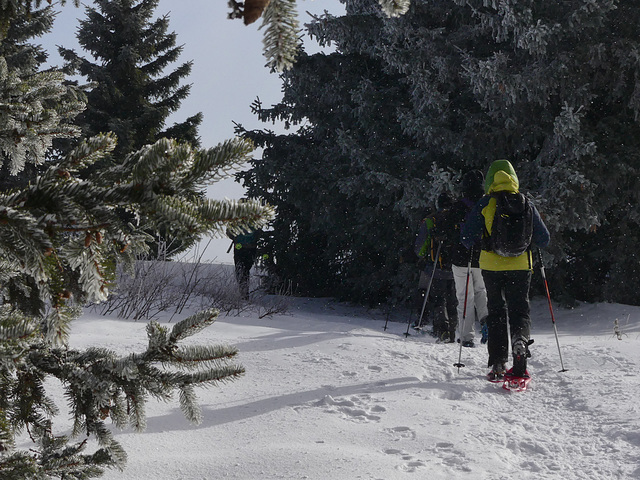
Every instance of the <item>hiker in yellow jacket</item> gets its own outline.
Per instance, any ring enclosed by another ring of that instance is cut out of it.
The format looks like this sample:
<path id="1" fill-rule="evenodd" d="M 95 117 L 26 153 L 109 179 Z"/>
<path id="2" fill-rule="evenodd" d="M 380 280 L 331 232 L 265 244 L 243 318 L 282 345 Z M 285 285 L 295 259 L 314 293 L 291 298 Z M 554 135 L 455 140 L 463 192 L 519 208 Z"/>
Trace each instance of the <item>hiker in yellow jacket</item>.
<path id="1" fill-rule="evenodd" d="M 488 313 L 488 366 L 492 368 L 489 376 L 499 380 L 504 376 L 508 355 L 510 329 L 513 360 L 513 375 L 525 377 L 530 341 L 530 308 L 528 296 L 532 272 L 531 244 L 544 249 L 548 245 L 550 238 L 549 232 L 534 205 L 523 195 L 519 193 L 519 182 L 513 166 L 506 160 L 497 160 L 489 167 L 485 182 L 485 194 L 473 208 L 461 230 L 461 241 L 468 248 L 475 246 L 481 248 L 479 263 L 486 286 Z M 513 207 L 513 217 L 522 214 L 522 223 L 525 227 L 523 235 L 513 229 L 503 234 L 511 237 L 508 241 L 520 241 L 525 249 L 521 253 L 505 251 L 495 246 L 499 241 L 493 227 L 498 224 L 504 225 L 503 218 L 495 218 L 497 206 L 504 203 Z"/>

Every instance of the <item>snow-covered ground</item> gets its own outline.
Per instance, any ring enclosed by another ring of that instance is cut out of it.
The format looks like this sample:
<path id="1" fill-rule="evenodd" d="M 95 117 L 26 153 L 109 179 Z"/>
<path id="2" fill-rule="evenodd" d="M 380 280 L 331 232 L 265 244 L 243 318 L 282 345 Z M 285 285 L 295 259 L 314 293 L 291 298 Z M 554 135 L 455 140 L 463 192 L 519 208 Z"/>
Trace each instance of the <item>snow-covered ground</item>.
<path id="1" fill-rule="evenodd" d="M 292 299 L 288 313 L 268 318 L 224 317 L 195 337 L 193 341 L 237 344 L 247 374 L 238 381 L 198 392 L 205 419 L 198 427 L 186 422 L 177 403 L 149 403 L 147 432 L 117 431 L 116 436 L 130 456 L 126 472 L 109 471 L 104 478 L 111 479 L 344 479 L 546 479 L 579 480 L 640 478 L 640 308 L 610 304 L 583 305 L 573 310 L 555 309 L 562 358 L 568 371 L 563 373 L 546 299 L 535 299 L 532 304 L 534 343 L 529 368 L 534 378 L 527 393 L 509 393 L 486 381 L 486 347 L 462 350 L 463 369 L 454 368 L 459 352 L 458 344 L 436 344 L 430 336 L 404 336 L 406 323 L 391 322 L 385 332 L 383 315 L 319 299 Z M 146 342 L 145 323 L 84 315 L 74 326 L 71 345 L 77 347 L 100 345 L 123 353 L 142 350 Z M 619 319 L 621 339 L 614 335 L 614 320 Z"/>

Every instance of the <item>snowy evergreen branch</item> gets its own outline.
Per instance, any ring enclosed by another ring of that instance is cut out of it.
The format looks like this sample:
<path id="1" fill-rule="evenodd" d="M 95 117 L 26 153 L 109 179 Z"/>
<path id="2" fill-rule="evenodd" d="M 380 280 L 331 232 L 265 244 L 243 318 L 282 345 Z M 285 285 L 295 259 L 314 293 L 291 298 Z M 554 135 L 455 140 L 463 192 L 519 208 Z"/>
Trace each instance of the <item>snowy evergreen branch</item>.
<path id="1" fill-rule="evenodd" d="M 197 179 L 198 184 L 206 184 L 208 185 L 229 175 L 231 171 L 245 164 L 250 160 L 250 156 L 254 149 L 253 143 L 248 140 L 237 137 L 236 138 L 225 141 L 215 147 L 204 150 L 198 152 L 194 159 L 189 178 Z"/>
<path id="2" fill-rule="evenodd" d="M 256 228 L 264 228 L 275 216 L 275 211 L 270 205 L 263 205 L 260 201 L 253 199 L 248 199 L 240 202 L 234 201 L 223 201 L 207 199 L 200 206 L 200 214 L 207 224 L 211 231 L 221 235 L 228 231 L 232 234 L 239 234 L 247 231 L 247 225 Z M 208 219 L 218 219 L 218 222 L 212 222 Z"/>
<path id="3" fill-rule="evenodd" d="M 9 305 L 0 305 L 0 347 L 2 354 L 2 358 L 20 358 L 21 352 L 25 350 L 36 335 L 37 329 L 32 320 L 16 311 L 13 311 Z"/>
<path id="4" fill-rule="evenodd" d="M 26 163 L 41 164 L 45 161 L 45 154 L 51 147 L 54 139 L 74 136 L 79 133 L 79 129 L 71 124 L 66 124 L 56 108 L 49 107 L 50 103 L 59 104 L 66 102 L 68 88 L 62 85 L 64 77 L 61 73 L 49 72 L 35 74 L 25 78 L 20 78 L 18 71 L 9 67 L 4 57 L 0 57 L 0 151 L 9 161 L 10 174 L 14 175 L 21 171 Z M 82 104 L 75 103 L 65 105 L 66 116 L 73 112 L 79 113 Z"/>
<path id="5" fill-rule="evenodd" d="M 214 322 L 218 312 L 214 310 L 206 310 L 185 319 L 174 326 L 171 332 L 169 339 L 170 342 L 174 343 L 197 333 Z"/>
<path id="6" fill-rule="evenodd" d="M 273 69 L 280 72 L 289 68 L 293 65 L 299 48 L 301 43 L 296 8 L 296 0 L 271 0 L 263 13 L 263 23 L 260 28 L 266 27 L 264 35 L 264 55 L 268 60 L 267 64 Z"/>
<path id="7" fill-rule="evenodd" d="M 127 457 L 103 421 L 110 417 L 119 428 L 128 424 L 141 431 L 146 426 L 145 405 L 149 396 L 164 400 L 172 398 L 174 392 L 178 392 L 181 408 L 189 420 L 197 423 L 202 419 L 193 388 L 197 385 L 213 385 L 236 378 L 244 373 L 244 368 L 226 363 L 237 355 L 237 349 L 226 347 L 180 347 L 178 343 L 213 323 L 217 315 L 216 310 L 197 314 L 177 324 L 169 335 L 165 328 L 154 322 L 148 325 L 149 347 L 145 352 L 120 357 L 106 348 L 91 348 L 85 351 L 65 349 L 19 348 L 18 341 L 25 347 L 29 342 L 25 339 L 34 333 L 33 326 L 14 327 L 11 331 L 0 327 L 4 358 L 12 358 L 16 374 L 11 383 L 20 388 L 22 393 L 16 400 L 21 403 L 38 402 L 43 415 L 36 421 L 9 415 L 0 418 L 0 438 L 12 439 L 11 432 L 31 425 L 31 435 L 42 444 L 42 454 L 38 460 L 48 475 L 56 475 L 75 464 L 82 457 L 82 465 L 106 465 L 121 468 Z M 84 449 L 84 442 L 60 451 L 60 446 L 65 445 L 69 439 L 65 437 L 53 437 L 47 416 L 57 413 L 55 405 L 46 398 L 42 381 L 46 375 L 52 375 L 63 383 L 74 420 L 73 437 L 82 435 L 95 436 L 102 448 L 88 458 L 77 455 Z M 11 338 L 14 345 L 11 350 L 7 350 Z M 191 372 L 173 370 L 182 367 Z M 9 385 L 5 376 L 5 389 Z M 96 455 L 102 459 L 96 462 Z M 32 372 L 40 372 L 36 377 Z"/>

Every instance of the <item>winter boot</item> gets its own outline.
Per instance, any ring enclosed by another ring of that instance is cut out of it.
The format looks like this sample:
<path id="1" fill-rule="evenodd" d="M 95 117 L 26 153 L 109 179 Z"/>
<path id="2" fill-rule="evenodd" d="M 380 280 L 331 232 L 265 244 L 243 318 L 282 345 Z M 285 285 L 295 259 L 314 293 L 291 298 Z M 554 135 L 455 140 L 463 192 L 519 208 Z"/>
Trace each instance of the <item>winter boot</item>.
<path id="1" fill-rule="evenodd" d="M 527 377 L 527 358 L 532 357 L 528 347 L 534 341 L 530 340 L 528 342 L 523 339 L 519 339 L 514 342 L 512 347 L 513 361 L 512 375 L 518 377 Z"/>
<path id="2" fill-rule="evenodd" d="M 454 343 L 455 341 L 455 333 L 452 335 L 450 332 L 446 331 L 440 334 L 438 339 L 438 343 Z"/>
<path id="3" fill-rule="evenodd" d="M 456 332 L 455 330 L 451 331 L 450 329 L 448 337 L 448 343 L 455 343 L 456 341 Z"/>
<path id="4" fill-rule="evenodd" d="M 504 363 L 497 363 L 493 365 L 492 370 L 488 373 L 487 377 L 490 381 L 494 382 L 498 382 L 504 380 L 504 376 L 505 374 L 506 368 Z"/>

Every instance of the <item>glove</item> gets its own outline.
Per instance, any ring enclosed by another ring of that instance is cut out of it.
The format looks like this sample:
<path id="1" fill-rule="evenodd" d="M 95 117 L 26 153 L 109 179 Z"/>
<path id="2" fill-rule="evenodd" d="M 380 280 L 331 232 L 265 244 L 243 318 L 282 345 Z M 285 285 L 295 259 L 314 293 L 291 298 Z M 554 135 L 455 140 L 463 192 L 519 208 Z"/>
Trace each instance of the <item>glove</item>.
<path id="1" fill-rule="evenodd" d="M 488 341 L 488 327 L 486 323 L 483 323 L 481 327 L 481 333 L 482 335 L 481 340 L 481 344 L 486 344 Z"/>

